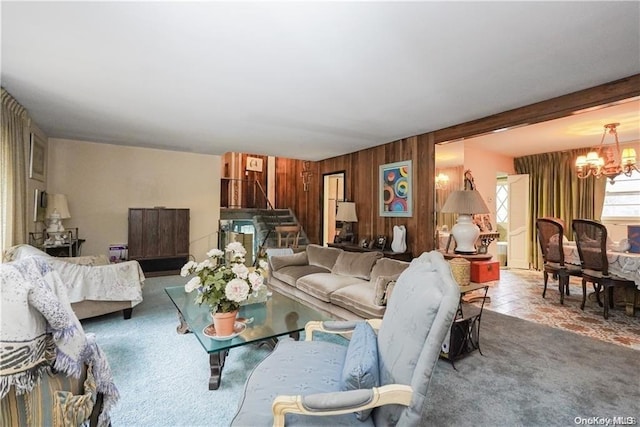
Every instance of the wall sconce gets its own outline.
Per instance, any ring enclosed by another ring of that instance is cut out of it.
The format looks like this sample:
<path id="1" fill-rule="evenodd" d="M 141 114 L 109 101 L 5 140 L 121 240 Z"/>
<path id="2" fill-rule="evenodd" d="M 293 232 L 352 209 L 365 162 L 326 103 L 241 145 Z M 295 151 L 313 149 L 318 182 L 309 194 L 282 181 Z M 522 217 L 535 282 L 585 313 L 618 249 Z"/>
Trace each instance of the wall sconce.
<path id="1" fill-rule="evenodd" d="M 443 173 L 439 173 L 435 178 L 435 188 L 438 190 L 444 189 L 448 184 L 449 182 L 449 176 Z"/>
<path id="2" fill-rule="evenodd" d="M 303 161 L 303 169 L 301 173 L 301 175 L 303 183 L 303 191 L 307 192 L 309 190 L 309 186 L 313 173 L 310 169 L 310 161 Z"/>

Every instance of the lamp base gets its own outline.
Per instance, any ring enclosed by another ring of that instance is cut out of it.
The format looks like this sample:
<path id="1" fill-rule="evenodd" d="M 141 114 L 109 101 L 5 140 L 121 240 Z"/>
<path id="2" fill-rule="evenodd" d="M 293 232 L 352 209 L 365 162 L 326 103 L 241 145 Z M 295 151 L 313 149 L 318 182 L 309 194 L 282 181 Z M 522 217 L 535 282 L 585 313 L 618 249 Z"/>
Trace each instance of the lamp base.
<path id="1" fill-rule="evenodd" d="M 456 242 L 456 249 L 453 251 L 457 254 L 466 255 L 472 255 L 477 254 L 475 243 L 480 234 L 480 231 L 477 226 L 473 223 L 472 216 L 468 214 L 459 214 L 456 224 L 452 227 L 451 232 Z"/>

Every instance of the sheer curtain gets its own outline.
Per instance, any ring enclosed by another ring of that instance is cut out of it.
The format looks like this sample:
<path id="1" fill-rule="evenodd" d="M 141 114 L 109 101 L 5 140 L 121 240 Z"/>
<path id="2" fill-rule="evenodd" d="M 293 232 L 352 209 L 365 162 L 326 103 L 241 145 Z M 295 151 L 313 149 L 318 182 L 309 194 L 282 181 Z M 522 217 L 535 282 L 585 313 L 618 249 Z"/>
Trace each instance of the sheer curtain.
<path id="1" fill-rule="evenodd" d="M 592 178 L 579 179 L 575 172 L 575 160 L 577 156 L 586 154 L 590 149 L 585 148 L 570 151 L 547 153 L 522 157 L 514 159 L 516 174 L 529 174 L 530 184 L 530 199 L 531 215 L 529 227 L 529 237 L 531 244 L 531 264 L 538 269 L 542 269 L 542 258 L 539 252 L 535 224 L 536 218 L 547 216 L 561 218 L 565 224 L 565 235 L 569 240 L 573 240 L 571 225 L 573 218 L 599 219 L 602 209 L 601 203 L 604 197 L 605 185 L 605 180 Z"/>
<path id="2" fill-rule="evenodd" d="M 27 175 L 25 150 L 28 133 L 28 122 L 27 111 L 2 87 L 1 92 L 2 113 L 1 117 L 0 150 L 0 253 L 4 253 L 4 250 L 16 244 L 25 243 L 27 232 Z"/>

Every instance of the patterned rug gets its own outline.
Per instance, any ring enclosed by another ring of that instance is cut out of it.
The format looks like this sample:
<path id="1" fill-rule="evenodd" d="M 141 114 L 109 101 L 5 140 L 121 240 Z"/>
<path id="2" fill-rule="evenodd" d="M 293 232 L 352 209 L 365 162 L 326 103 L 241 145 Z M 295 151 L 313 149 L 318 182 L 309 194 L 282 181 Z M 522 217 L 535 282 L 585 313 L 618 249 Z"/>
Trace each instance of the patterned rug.
<path id="1" fill-rule="evenodd" d="M 543 273 L 538 271 L 524 270 L 501 270 L 500 280 L 486 283 L 490 286 L 488 293 L 490 300 L 484 305 L 486 309 L 583 335 L 604 341 L 640 350 L 640 310 L 636 309 L 636 317 L 627 316 L 623 307 L 617 306 L 609 311 L 609 318 L 604 320 L 602 307 L 599 307 L 592 297 L 588 298 L 584 311 L 580 309 L 582 298 L 581 279 L 572 277 L 570 281 L 570 295 L 564 297 L 564 305 L 561 305 L 557 282 L 550 277 L 545 298 L 542 298 L 543 282 Z M 588 284 L 587 292 L 592 294 L 593 288 Z"/>

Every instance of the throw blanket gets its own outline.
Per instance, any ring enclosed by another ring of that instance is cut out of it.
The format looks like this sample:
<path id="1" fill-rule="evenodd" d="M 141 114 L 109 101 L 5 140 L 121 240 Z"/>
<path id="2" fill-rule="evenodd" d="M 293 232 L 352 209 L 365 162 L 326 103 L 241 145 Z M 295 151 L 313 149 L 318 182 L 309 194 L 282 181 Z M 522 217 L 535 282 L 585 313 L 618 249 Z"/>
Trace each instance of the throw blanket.
<path id="1" fill-rule="evenodd" d="M 0 286 L 2 290 L 0 302 L 0 329 L 2 333 L 0 340 L 0 399 L 7 394 L 11 386 L 15 386 L 16 393 L 20 394 L 31 391 L 50 364 L 58 371 L 79 378 L 86 363 L 92 365 L 98 391 L 104 393 L 104 410 L 98 422 L 102 425 L 108 425 L 108 411 L 118 399 L 118 392 L 113 382 L 108 362 L 97 345 L 93 336 L 86 336 L 79 321 L 71 309 L 64 284 L 57 273 L 44 258 L 32 257 L 19 261 L 0 264 Z"/>

